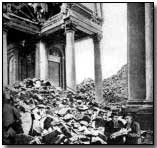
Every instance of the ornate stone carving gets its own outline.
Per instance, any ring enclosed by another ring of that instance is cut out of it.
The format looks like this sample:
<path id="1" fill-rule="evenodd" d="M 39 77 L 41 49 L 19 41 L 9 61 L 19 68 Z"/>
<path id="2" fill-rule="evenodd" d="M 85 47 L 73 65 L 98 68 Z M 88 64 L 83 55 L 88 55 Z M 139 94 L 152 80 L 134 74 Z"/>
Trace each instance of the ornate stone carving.
<path id="1" fill-rule="evenodd" d="M 68 11 L 68 7 L 67 3 L 63 3 L 61 6 L 61 13 L 65 15 L 67 15 Z"/>
<path id="2" fill-rule="evenodd" d="M 43 28 L 47 27 L 48 26 L 52 25 L 62 20 L 63 18 L 63 14 L 61 13 L 58 14 L 52 17 L 44 24 Z"/>
<path id="3" fill-rule="evenodd" d="M 35 22 L 39 22 L 39 23 L 44 21 L 45 19 L 45 15 L 48 11 L 48 8 L 47 3 L 21 3 L 17 2 L 19 3 L 4 3 L 3 6 L 3 13 L 11 13 L 23 18 L 28 19 Z"/>
<path id="4" fill-rule="evenodd" d="M 76 3 L 67 3 L 68 9 L 72 9 L 75 4 Z"/>
<path id="5" fill-rule="evenodd" d="M 40 22 L 42 22 L 46 19 L 44 19 L 45 17 L 45 13 L 48 12 L 48 8 L 47 3 L 33 3 L 33 5 L 32 5 L 34 9 L 35 14 L 37 15 L 37 20 Z"/>
<path id="6" fill-rule="evenodd" d="M 99 18 L 96 12 L 92 12 L 94 13 L 91 15 L 91 21 L 99 25 L 102 25 L 103 21 L 101 18 Z"/>
<path id="7" fill-rule="evenodd" d="M 73 3 L 63 3 L 61 6 L 61 13 L 65 15 L 63 16 L 68 16 L 70 9 L 72 9 L 75 4 Z"/>

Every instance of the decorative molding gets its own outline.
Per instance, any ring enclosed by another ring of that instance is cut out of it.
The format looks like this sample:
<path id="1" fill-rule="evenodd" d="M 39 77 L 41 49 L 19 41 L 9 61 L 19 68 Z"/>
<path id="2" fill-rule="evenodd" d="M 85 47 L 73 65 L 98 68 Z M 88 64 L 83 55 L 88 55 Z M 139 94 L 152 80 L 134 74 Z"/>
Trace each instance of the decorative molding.
<path id="1" fill-rule="evenodd" d="M 66 16 L 67 16 L 69 11 L 71 10 L 69 9 L 72 9 L 75 4 L 73 3 L 63 3 L 61 6 L 61 13 L 65 15 Z"/>
<path id="2" fill-rule="evenodd" d="M 92 35 L 90 34 L 96 33 L 100 33 L 101 35 L 102 29 L 101 31 L 102 27 L 101 26 L 93 22 L 89 19 L 88 19 L 84 16 L 73 10 L 72 10 L 70 18 L 73 22 L 74 23 L 77 25 L 76 28 L 82 28 L 81 30 L 86 33 Z"/>
<path id="3" fill-rule="evenodd" d="M 32 22 L 26 22 L 28 21 L 21 20 L 17 18 L 11 18 L 10 21 L 6 22 L 3 23 L 3 25 L 10 29 L 11 28 L 15 28 L 13 29 L 19 30 L 23 32 L 26 32 L 32 34 L 38 34 L 40 32 L 40 28 L 36 25 L 31 23 Z"/>
<path id="4" fill-rule="evenodd" d="M 76 4 L 77 3 L 67 3 L 69 9 L 72 9 Z"/>
<path id="5" fill-rule="evenodd" d="M 67 31 L 73 31 L 80 30 L 90 35 L 95 34 L 93 33 L 101 34 L 101 30 L 102 20 L 100 17 L 98 17 L 96 13 L 85 7 L 81 4 L 75 3 L 63 3 L 61 6 L 61 12 L 53 16 L 46 21 L 45 22 L 45 23 L 41 25 L 37 22 L 32 21 L 26 18 L 21 17 L 11 12 L 5 13 L 3 15 L 5 14 L 5 17 L 3 16 L 4 19 L 3 24 L 5 27 L 6 28 L 13 28 L 19 30 L 23 32 L 26 32 L 30 34 L 36 34 L 42 37 L 47 33 L 52 33 L 57 30 L 60 29 L 65 29 L 65 33 Z"/>
<path id="6" fill-rule="evenodd" d="M 54 17 L 49 18 L 49 20 L 45 22 L 45 23 L 42 28 L 44 28 L 48 26 L 52 25 L 59 22 L 63 19 L 63 14 L 61 13 L 58 14 L 53 16 Z"/>
<path id="7" fill-rule="evenodd" d="M 3 28 L 4 30 L 8 30 L 12 28 L 16 29 L 17 30 L 21 30 L 19 31 L 26 32 L 31 34 L 35 34 L 39 33 L 40 29 L 37 23 L 33 22 L 29 20 L 18 16 L 12 13 L 3 13 Z"/>
<path id="8" fill-rule="evenodd" d="M 4 13 L 3 14 L 3 19 L 2 17 L 3 21 L 3 25 L 2 23 L 3 27 L 2 25 L 3 31 L 7 32 L 9 29 L 8 25 L 9 23 L 10 17 Z"/>
<path id="9" fill-rule="evenodd" d="M 76 3 L 75 7 L 76 6 L 80 8 L 85 12 L 91 15 L 92 15 L 92 12 L 94 12 L 82 4 L 80 3 Z"/>
<path id="10" fill-rule="evenodd" d="M 28 23 L 30 23 L 38 25 L 40 23 L 36 22 L 35 22 L 23 17 L 21 17 L 13 13 L 8 13 L 8 15 L 10 18 L 14 18 L 24 21 Z"/>
<path id="11" fill-rule="evenodd" d="M 93 12 L 92 16 L 91 17 L 91 21 L 99 25 L 102 25 L 103 21 L 104 20 L 99 17 L 98 16 L 96 12 Z"/>
<path id="12" fill-rule="evenodd" d="M 78 14 L 79 13 L 87 19 L 88 19 L 93 22 L 99 25 L 102 25 L 103 21 L 103 18 L 99 17 L 97 13 L 98 12 L 95 12 L 93 11 L 81 4 L 77 3 L 78 4 L 72 5 L 74 6 L 71 8 L 74 12 L 75 10 Z M 73 10 L 72 8 L 74 7 L 74 8 Z M 82 11 L 82 13 L 79 12 Z M 79 10 L 81 11 L 78 11 Z"/>
<path id="13" fill-rule="evenodd" d="M 49 54 L 48 61 L 56 62 L 57 63 L 61 63 L 61 58 L 56 56 L 50 55 Z"/>

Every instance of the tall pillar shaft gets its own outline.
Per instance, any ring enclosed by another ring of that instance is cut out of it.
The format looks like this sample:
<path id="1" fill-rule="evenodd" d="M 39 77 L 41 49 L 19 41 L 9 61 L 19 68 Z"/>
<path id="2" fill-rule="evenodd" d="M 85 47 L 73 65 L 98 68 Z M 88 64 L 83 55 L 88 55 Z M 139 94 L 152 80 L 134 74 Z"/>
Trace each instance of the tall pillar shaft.
<path id="1" fill-rule="evenodd" d="M 41 41 L 37 43 L 36 50 L 36 61 L 35 68 L 36 66 L 35 71 L 35 75 L 38 79 L 39 78 L 43 80 L 46 80 L 48 77 L 48 64 L 47 51 L 45 45 L 46 44 L 42 41 Z"/>
<path id="2" fill-rule="evenodd" d="M 100 46 L 101 47 L 100 43 L 101 37 L 97 35 L 96 36 L 95 35 L 93 39 L 94 43 L 94 59 L 95 75 L 95 86 L 96 98 L 96 102 L 101 103 L 103 102 L 103 94 L 102 90 L 103 86 L 102 79 L 102 72 L 101 57 L 101 50 Z"/>
<path id="3" fill-rule="evenodd" d="M 35 55 L 35 76 L 36 78 L 40 78 L 40 74 L 39 63 L 39 47 L 40 47 L 39 43 L 36 44 Z"/>
<path id="4" fill-rule="evenodd" d="M 75 61 L 75 55 L 74 40 L 74 33 L 75 33 L 73 29 L 67 29 L 66 32 L 66 53 L 65 51 L 66 59 L 66 88 L 72 90 L 76 90 L 76 76 Z"/>
<path id="5" fill-rule="evenodd" d="M 15 65 L 16 63 L 15 68 L 16 68 L 15 73 L 15 78 L 16 76 L 15 80 L 18 81 L 19 79 L 19 65 L 18 67 L 19 59 L 19 50 L 17 48 L 15 51 Z"/>
<path id="6" fill-rule="evenodd" d="M 8 67 L 7 52 L 7 30 L 3 30 L 3 87 L 7 86 L 8 84 Z"/>
<path id="7" fill-rule="evenodd" d="M 63 56 L 62 58 L 62 81 L 61 79 L 62 83 L 62 88 L 65 89 L 66 89 L 65 82 L 65 61 L 64 63 L 65 58 Z"/>
<path id="8" fill-rule="evenodd" d="M 153 101 L 153 3 L 145 3 L 145 45 L 146 45 L 145 49 L 146 55 L 145 53 L 146 57 L 146 101 L 151 101 L 149 102 Z"/>
<path id="9" fill-rule="evenodd" d="M 145 10 L 144 3 L 128 3 L 127 6 L 128 34 L 128 84 L 129 98 L 129 102 L 135 103 L 135 104 L 139 102 L 143 102 L 143 100 L 145 100 L 146 95 L 145 68 Z"/>

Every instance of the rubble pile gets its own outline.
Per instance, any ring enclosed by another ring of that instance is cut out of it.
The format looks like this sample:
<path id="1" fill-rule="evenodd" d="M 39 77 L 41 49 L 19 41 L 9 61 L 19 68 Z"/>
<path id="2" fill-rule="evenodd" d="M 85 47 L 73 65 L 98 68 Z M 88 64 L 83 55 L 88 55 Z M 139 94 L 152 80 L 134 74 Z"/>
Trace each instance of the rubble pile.
<path id="1" fill-rule="evenodd" d="M 114 105 L 115 103 L 110 106 L 99 104 L 95 102 L 95 85 L 93 79 L 88 79 L 77 86 L 77 92 L 66 91 L 54 86 L 51 82 L 40 80 L 35 78 L 33 79 L 26 79 L 22 82 L 15 83 L 13 86 L 8 86 L 5 92 L 7 99 L 11 99 L 13 104 L 20 113 L 21 126 L 22 130 L 16 131 L 17 133 L 13 144 L 107 144 L 107 138 L 104 133 L 105 129 L 104 126 L 106 122 L 110 120 L 111 113 L 114 111 Z M 110 89 L 110 83 L 113 87 L 113 83 L 118 79 L 119 81 L 125 75 L 119 75 L 119 78 L 115 77 L 112 77 L 112 81 L 109 82 L 104 80 L 105 84 L 104 90 L 104 99 L 109 96 L 115 98 L 115 89 Z M 142 143 L 152 143 L 152 132 L 142 131 Z M 121 109 L 123 107 L 118 107 Z"/>
<path id="2" fill-rule="evenodd" d="M 9 96 L 13 101 L 14 106 L 18 109 L 21 115 L 21 119 L 23 132 L 17 134 L 15 139 L 15 144 L 106 144 L 106 138 L 104 135 L 104 121 L 102 117 L 106 118 L 106 122 L 108 117 L 111 113 L 110 109 L 107 109 L 94 102 L 94 99 L 91 99 L 91 96 L 84 96 L 80 93 L 76 93 L 69 91 L 65 91 L 59 88 L 54 87 L 52 83 L 47 81 L 43 81 L 38 79 L 27 79 L 22 82 L 17 83 L 12 86 L 7 87 L 6 91 L 9 95 Z"/>
<path id="3" fill-rule="evenodd" d="M 127 65 L 124 65 L 117 73 L 117 74 L 110 77 L 111 78 L 104 79 L 103 84 L 104 97 L 109 101 L 107 102 L 114 103 L 118 103 L 118 102 L 122 104 L 125 104 L 127 100 L 128 96 L 128 70 Z"/>
<path id="4" fill-rule="evenodd" d="M 77 90 L 78 96 L 82 98 L 83 99 L 85 99 L 89 101 L 90 99 L 90 101 L 95 100 L 95 85 L 94 81 L 90 78 L 89 78 L 87 79 L 86 79 L 81 83 L 78 85 L 77 86 Z"/>
<path id="5" fill-rule="evenodd" d="M 128 82 L 127 69 L 127 65 L 124 65 L 117 73 L 117 74 L 110 77 L 111 78 L 104 79 L 103 84 L 103 97 L 105 101 L 105 104 L 109 104 L 118 103 L 122 105 L 125 105 L 126 102 L 128 97 Z M 83 96 L 85 96 L 91 99 L 91 100 L 95 98 L 95 84 L 93 80 L 89 78 L 87 79 L 85 79 L 82 83 L 77 86 L 77 91 Z"/>

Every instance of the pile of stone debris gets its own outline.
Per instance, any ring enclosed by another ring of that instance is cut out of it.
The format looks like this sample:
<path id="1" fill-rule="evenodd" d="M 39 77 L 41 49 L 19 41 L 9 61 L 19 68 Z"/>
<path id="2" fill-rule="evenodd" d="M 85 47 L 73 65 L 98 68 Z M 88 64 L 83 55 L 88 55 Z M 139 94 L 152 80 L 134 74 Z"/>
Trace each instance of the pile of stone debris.
<path id="1" fill-rule="evenodd" d="M 22 130 L 16 134 L 14 144 L 107 144 L 107 138 L 104 133 L 104 126 L 106 122 L 110 120 L 111 113 L 115 110 L 113 104 L 111 107 L 101 104 L 101 105 L 95 102 L 94 85 L 93 81 L 84 81 L 79 87 L 77 92 L 67 91 L 61 89 L 56 87 L 50 82 L 37 79 L 26 79 L 22 82 L 15 83 L 13 86 L 8 86 L 5 91 L 9 99 L 12 99 L 13 104 L 20 113 L 21 117 L 20 116 L 21 122 Z M 152 134 L 148 134 L 146 131 L 142 131 L 143 143 L 150 143 L 152 140 Z M 88 94 L 86 90 L 91 91 Z M 115 111 L 120 111 L 119 109 Z"/>
<path id="2" fill-rule="evenodd" d="M 104 101 L 103 103 L 108 106 L 112 106 L 112 104 L 117 104 L 118 106 L 121 105 L 121 106 L 126 104 L 127 98 L 126 99 L 127 94 L 121 91 L 121 90 L 126 87 L 120 84 L 118 81 L 122 82 L 120 81 L 122 80 L 114 80 L 115 77 L 113 75 L 113 77 L 106 79 L 104 79 L 103 84 L 103 97 Z M 91 78 L 87 78 L 81 83 L 77 85 L 77 92 L 80 96 L 85 98 L 86 99 L 91 100 L 89 101 L 95 100 L 95 82 Z M 126 93 L 126 88 L 125 91 Z"/>
<path id="3" fill-rule="evenodd" d="M 120 70 L 115 74 L 108 78 L 105 78 L 103 81 L 103 97 L 105 101 L 105 104 L 115 103 L 119 104 L 124 105 L 127 103 L 128 93 L 128 68 L 127 64 L 123 66 L 122 66 Z M 88 96 L 88 98 L 93 99 L 94 99 L 95 93 L 95 85 L 94 80 L 90 79 L 92 78 L 87 78 L 81 83 L 77 85 L 77 91 L 86 94 L 83 96 Z"/>
<path id="4" fill-rule="evenodd" d="M 15 144 L 106 144 L 106 138 L 104 135 L 104 122 L 106 122 L 111 113 L 110 109 L 102 106 L 93 101 L 95 99 L 89 99 L 90 96 L 84 96 L 83 93 L 76 93 L 69 91 L 65 91 L 59 88 L 54 87 L 52 83 L 48 81 L 44 81 L 37 79 L 27 79 L 22 82 L 17 83 L 12 86 L 5 88 L 11 99 L 13 99 L 14 105 L 19 111 L 21 115 L 22 126 L 23 132 L 16 135 Z"/>

